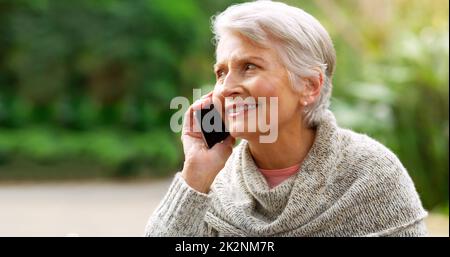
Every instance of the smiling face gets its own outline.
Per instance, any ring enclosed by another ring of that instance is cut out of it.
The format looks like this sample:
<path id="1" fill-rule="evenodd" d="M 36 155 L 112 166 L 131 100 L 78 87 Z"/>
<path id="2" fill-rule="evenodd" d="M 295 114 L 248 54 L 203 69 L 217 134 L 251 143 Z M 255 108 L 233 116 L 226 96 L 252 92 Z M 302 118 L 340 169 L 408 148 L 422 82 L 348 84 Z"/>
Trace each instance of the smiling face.
<path id="1" fill-rule="evenodd" d="M 258 110 L 265 109 L 266 116 L 265 121 L 266 125 L 271 121 L 270 112 L 270 97 L 278 97 L 278 127 L 280 132 L 289 125 L 301 123 L 301 106 L 299 98 L 300 93 L 291 86 L 286 69 L 280 60 L 274 48 L 264 48 L 245 37 L 236 33 L 228 32 L 222 36 L 216 50 L 217 61 L 215 65 L 216 83 L 213 95 L 213 103 L 217 106 L 221 106 L 221 114 L 232 136 L 252 140 L 258 140 L 258 136 L 264 131 L 260 126 L 256 125 L 256 131 L 252 132 L 251 124 L 257 124 L 263 120 L 258 117 Z M 265 100 L 263 103 L 259 102 L 261 98 Z"/>

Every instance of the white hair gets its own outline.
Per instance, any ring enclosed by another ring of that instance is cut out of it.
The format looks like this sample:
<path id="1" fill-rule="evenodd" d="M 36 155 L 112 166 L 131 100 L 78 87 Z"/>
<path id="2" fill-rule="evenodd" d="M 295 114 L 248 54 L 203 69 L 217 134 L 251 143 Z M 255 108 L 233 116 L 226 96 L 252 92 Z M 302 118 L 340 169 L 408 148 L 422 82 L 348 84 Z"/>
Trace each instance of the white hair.
<path id="1" fill-rule="evenodd" d="M 329 107 L 332 87 L 332 76 L 335 68 L 336 56 L 332 41 L 328 33 L 318 20 L 301 9 L 280 2 L 264 1 L 256 1 L 229 6 L 224 12 L 212 17 L 212 29 L 216 46 L 220 42 L 221 36 L 227 31 L 237 32 L 262 46 L 275 47 L 288 72 L 290 81 L 295 88 L 299 89 L 300 84 L 298 78 L 310 77 L 319 75 L 318 68 L 322 72 L 324 79 L 323 87 L 317 100 L 306 107 L 304 118 L 307 125 L 312 127 L 318 124 L 324 112 Z"/>

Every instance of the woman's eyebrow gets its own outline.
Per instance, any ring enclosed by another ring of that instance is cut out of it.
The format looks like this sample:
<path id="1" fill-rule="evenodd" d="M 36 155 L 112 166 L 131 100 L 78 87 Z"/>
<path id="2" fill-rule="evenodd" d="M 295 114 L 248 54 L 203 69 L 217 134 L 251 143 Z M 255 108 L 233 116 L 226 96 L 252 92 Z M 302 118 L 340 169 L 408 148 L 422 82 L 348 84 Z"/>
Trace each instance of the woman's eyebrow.
<path id="1" fill-rule="evenodd" d="M 242 57 L 234 58 L 234 61 L 239 62 L 247 61 L 252 60 L 256 60 L 260 61 L 264 63 L 266 63 L 266 61 L 262 58 L 258 56 L 244 56 Z M 214 69 L 217 70 L 222 64 L 223 66 L 223 62 L 219 62 L 219 63 L 214 64 Z"/>
<path id="2" fill-rule="evenodd" d="M 262 62 L 266 62 L 265 61 L 262 57 L 256 56 L 245 56 L 241 58 L 240 57 L 241 61 L 244 60 L 257 60 Z"/>
<path id="3" fill-rule="evenodd" d="M 214 71 L 218 70 L 220 66 L 224 65 L 221 63 L 215 63 L 213 66 Z"/>

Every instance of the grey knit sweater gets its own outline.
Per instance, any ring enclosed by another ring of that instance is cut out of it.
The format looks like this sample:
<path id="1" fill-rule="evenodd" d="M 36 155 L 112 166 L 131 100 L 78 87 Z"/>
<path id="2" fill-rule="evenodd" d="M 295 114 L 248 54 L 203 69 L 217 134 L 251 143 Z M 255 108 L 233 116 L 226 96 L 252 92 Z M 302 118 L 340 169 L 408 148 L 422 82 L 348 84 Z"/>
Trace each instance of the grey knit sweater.
<path id="1" fill-rule="evenodd" d="M 424 220 L 427 214 L 422 205 L 412 180 L 396 156 L 384 146 L 369 137 L 338 127 L 332 113 L 328 111 L 318 126 L 315 141 L 297 173 L 271 190 L 255 164 L 245 140 L 235 147 L 223 170 L 217 176 L 208 195 L 198 192 L 188 186 L 178 172 L 165 197 L 151 216 L 145 231 L 145 236 L 426 236 Z"/>

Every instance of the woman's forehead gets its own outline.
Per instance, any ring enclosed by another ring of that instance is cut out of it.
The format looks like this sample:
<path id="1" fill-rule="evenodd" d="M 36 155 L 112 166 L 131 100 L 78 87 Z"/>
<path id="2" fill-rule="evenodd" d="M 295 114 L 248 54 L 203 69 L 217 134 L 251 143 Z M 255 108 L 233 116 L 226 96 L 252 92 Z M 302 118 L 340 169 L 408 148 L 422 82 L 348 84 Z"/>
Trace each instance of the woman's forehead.
<path id="1" fill-rule="evenodd" d="M 250 62 L 256 62 L 264 64 L 268 63 L 268 62 L 265 58 L 261 56 L 244 54 L 245 55 L 234 55 L 229 58 L 217 59 L 217 61 L 215 65 L 214 63 L 214 68 L 216 68 L 221 65 L 222 65 L 227 62 L 232 62 L 236 63 L 252 61 Z"/>
<path id="2" fill-rule="evenodd" d="M 244 59 L 252 59 L 258 61 L 262 61 L 264 62 L 273 57 L 273 50 L 267 47 L 263 47 L 251 40 L 246 37 L 233 33 L 227 33 L 226 36 L 222 37 L 217 46 L 216 51 L 216 59 L 218 64 L 223 62 L 230 61 L 238 61 Z"/>

